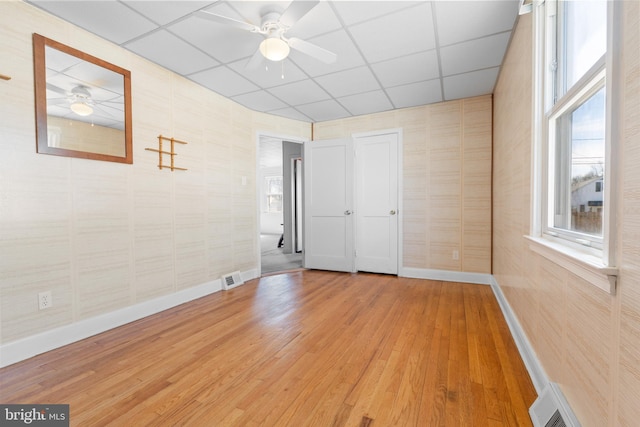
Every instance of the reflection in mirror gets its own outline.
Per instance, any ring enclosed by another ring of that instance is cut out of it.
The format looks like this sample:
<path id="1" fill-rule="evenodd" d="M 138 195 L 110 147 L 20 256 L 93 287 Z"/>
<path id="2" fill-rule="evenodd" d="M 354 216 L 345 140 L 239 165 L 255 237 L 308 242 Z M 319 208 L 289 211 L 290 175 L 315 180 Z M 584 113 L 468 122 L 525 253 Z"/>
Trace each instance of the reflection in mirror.
<path id="1" fill-rule="evenodd" d="M 34 33 L 33 38 L 34 50 L 37 140 L 37 152 L 42 153 L 126 163 L 132 163 L 131 124 L 130 72 L 114 65 Z"/>

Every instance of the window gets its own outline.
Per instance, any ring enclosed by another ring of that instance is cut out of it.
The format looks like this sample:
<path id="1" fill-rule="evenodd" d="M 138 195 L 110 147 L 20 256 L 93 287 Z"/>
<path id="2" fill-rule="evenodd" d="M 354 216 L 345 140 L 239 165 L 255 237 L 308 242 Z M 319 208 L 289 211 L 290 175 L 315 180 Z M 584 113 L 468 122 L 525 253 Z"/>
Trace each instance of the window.
<path id="1" fill-rule="evenodd" d="M 265 178 L 266 192 L 266 212 L 271 213 L 279 213 L 283 211 L 283 176 L 270 176 Z"/>
<path id="2" fill-rule="evenodd" d="M 609 7 L 606 0 L 564 1 L 546 0 L 541 7 L 544 12 L 544 19 L 538 18 L 540 49 L 538 53 L 543 81 L 537 89 L 543 91 L 541 119 L 543 152 L 542 165 L 542 223 L 541 230 L 544 234 L 601 250 L 605 241 L 604 229 L 606 210 L 602 208 L 609 198 L 606 185 L 607 144 L 611 144 L 608 129 L 608 73 L 607 48 L 608 42 L 607 19 Z"/>
<path id="3" fill-rule="evenodd" d="M 528 238 L 532 250 L 611 294 L 615 293 L 618 271 L 616 266 L 615 193 L 616 171 L 617 141 L 622 94 L 622 79 L 620 74 L 621 50 L 622 2 L 602 0 L 542 0 L 533 4 L 535 40 L 533 80 L 534 84 L 533 162 L 535 173 L 533 179 L 531 234 Z"/>

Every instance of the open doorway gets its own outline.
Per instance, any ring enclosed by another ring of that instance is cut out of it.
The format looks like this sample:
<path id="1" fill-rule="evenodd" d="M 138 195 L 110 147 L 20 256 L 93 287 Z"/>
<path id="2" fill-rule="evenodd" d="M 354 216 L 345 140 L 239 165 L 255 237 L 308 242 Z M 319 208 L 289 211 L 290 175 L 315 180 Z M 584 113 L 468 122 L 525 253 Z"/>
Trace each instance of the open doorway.
<path id="1" fill-rule="evenodd" d="M 281 138 L 259 135 L 259 156 L 258 160 L 259 168 L 258 178 L 260 219 L 260 249 L 261 273 L 265 274 L 302 268 L 303 264 L 302 257 L 303 244 L 302 235 L 302 143 L 285 141 Z"/>

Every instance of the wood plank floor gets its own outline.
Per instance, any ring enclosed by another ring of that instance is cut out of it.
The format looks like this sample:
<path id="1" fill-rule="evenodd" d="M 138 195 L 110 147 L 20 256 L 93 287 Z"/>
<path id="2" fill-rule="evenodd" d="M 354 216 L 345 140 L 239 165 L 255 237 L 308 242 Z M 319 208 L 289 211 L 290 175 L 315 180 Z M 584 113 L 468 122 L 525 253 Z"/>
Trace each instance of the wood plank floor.
<path id="1" fill-rule="evenodd" d="M 70 403 L 71 425 L 80 426 L 531 426 L 528 409 L 537 395 L 489 286 L 430 281 L 371 274 L 351 274 L 313 271 L 301 271 L 264 277 L 227 292 L 220 292 L 0 370 L 0 403 Z"/>

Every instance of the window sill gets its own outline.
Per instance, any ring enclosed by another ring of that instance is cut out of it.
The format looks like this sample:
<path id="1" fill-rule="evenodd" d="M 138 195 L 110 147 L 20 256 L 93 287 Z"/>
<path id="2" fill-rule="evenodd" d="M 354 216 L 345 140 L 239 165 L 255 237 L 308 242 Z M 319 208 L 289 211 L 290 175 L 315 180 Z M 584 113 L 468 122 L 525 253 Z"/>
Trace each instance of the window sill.
<path id="1" fill-rule="evenodd" d="M 615 294 L 618 271 L 617 267 L 606 266 L 601 259 L 594 255 L 565 245 L 544 237 L 524 236 L 530 242 L 529 246 L 531 250 L 541 255 L 551 261 L 570 271 L 588 282 L 612 295 Z"/>

